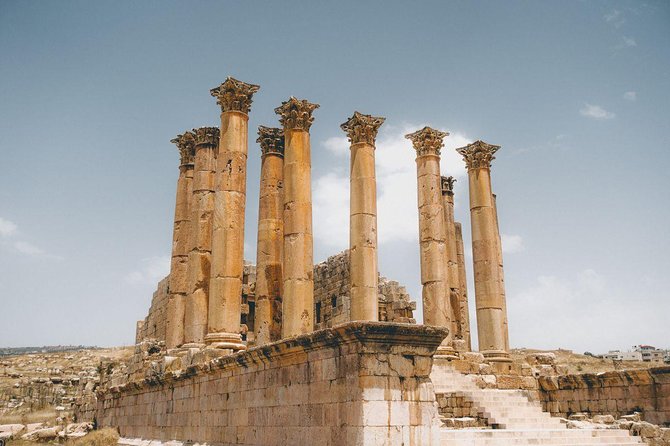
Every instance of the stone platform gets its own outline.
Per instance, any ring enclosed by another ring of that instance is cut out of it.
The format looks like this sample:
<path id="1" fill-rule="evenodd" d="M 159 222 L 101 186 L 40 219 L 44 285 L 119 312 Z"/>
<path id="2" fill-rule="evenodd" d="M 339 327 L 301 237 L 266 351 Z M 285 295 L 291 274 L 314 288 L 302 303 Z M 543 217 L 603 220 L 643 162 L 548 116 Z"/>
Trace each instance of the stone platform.
<path id="1" fill-rule="evenodd" d="M 388 444 L 423 445 L 440 445 L 440 426 L 430 374 L 434 353 L 446 335 L 446 330 L 433 327 L 390 323 L 353 322 L 295 337 L 216 359 L 207 363 L 157 377 L 112 388 L 98 395 L 96 417 L 99 427 L 117 427 L 122 437 L 226 445 L 384 445 Z"/>

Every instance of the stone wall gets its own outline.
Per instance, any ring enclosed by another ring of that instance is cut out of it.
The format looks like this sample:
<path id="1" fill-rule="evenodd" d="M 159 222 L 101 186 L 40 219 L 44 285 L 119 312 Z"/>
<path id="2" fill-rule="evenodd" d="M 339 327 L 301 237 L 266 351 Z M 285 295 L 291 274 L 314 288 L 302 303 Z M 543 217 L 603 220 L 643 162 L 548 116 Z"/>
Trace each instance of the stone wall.
<path id="1" fill-rule="evenodd" d="M 557 416 L 566 416 L 578 412 L 603 415 L 608 414 L 618 418 L 636 411 L 642 413 L 644 420 L 659 425 L 670 424 L 670 366 L 652 369 L 609 372 L 598 374 L 585 374 L 538 377 L 539 393 L 544 409 Z"/>
<path id="2" fill-rule="evenodd" d="M 438 328 L 405 324 L 353 322 L 277 342 L 216 359 L 210 362 L 113 388 L 98 394 L 97 421 L 100 427 L 117 427 L 123 437 L 138 437 L 161 440 L 176 440 L 223 445 L 380 445 L 384 444 L 439 445 L 439 422 L 430 375 L 433 354 L 447 332 Z"/>
<path id="3" fill-rule="evenodd" d="M 165 340 L 166 330 L 166 323 L 167 305 L 169 289 L 169 275 L 159 282 L 156 290 L 153 294 L 148 314 L 142 323 L 138 325 L 136 336 L 136 344 L 145 339 L 156 339 Z"/>

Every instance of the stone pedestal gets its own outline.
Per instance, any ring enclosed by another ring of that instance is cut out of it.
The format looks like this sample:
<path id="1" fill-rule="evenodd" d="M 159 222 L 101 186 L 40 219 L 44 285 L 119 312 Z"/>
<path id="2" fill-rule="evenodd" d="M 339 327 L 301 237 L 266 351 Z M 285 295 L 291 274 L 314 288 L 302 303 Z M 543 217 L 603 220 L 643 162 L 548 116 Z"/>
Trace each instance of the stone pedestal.
<path id="1" fill-rule="evenodd" d="M 464 157 L 468 170 L 474 270 L 479 348 L 486 358 L 492 361 L 510 361 L 506 346 L 507 334 L 505 328 L 505 304 L 501 298 L 498 253 L 499 238 L 491 189 L 490 166 L 498 147 L 481 141 L 477 141 L 456 151 Z"/>
<path id="2" fill-rule="evenodd" d="M 377 224 L 375 157 L 375 139 L 379 128 L 385 119 L 355 112 L 353 116 L 340 127 L 347 133 L 351 146 L 350 177 L 350 273 L 351 321 L 361 320 L 374 321 L 378 320 L 378 291 Z"/>
<path id="3" fill-rule="evenodd" d="M 284 224 L 283 247 L 283 271 L 284 293 L 282 305 L 283 313 L 282 337 L 287 337 L 312 332 L 314 325 L 313 253 L 310 138 L 309 130 L 314 119 L 312 113 L 319 105 L 292 97 L 275 110 L 284 129 L 285 146 L 284 167 L 284 195 L 283 216 Z"/>
<path id="4" fill-rule="evenodd" d="M 441 190 L 440 161 L 440 150 L 443 146 L 443 138 L 449 134 L 427 127 L 405 136 L 411 140 L 416 151 L 419 222 L 419 235 L 421 262 L 421 272 L 424 324 L 446 328 L 451 330 L 454 317 L 450 301 L 451 287 L 448 281 L 446 230 Z M 437 353 L 440 355 L 457 357 L 452 345 L 453 335 L 450 331 Z"/>
<path id="5" fill-rule="evenodd" d="M 208 310 L 208 333 L 205 340 L 211 347 L 237 350 L 245 348 L 240 332 L 240 323 L 243 270 L 247 156 L 248 148 L 248 117 L 253 95 L 260 87 L 245 83 L 229 77 L 225 82 L 211 91 L 212 96 L 216 97 L 222 111 L 215 180 L 215 198 L 212 234 L 212 253 L 210 287 Z"/>
<path id="6" fill-rule="evenodd" d="M 190 208 L 193 188 L 192 184 L 193 176 L 195 135 L 191 132 L 186 132 L 170 141 L 177 145 L 180 153 L 180 161 L 179 176 L 177 184 L 173 239 L 170 273 L 169 278 L 169 294 L 166 312 L 166 347 L 172 349 L 184 344 L 184 322 L 185 302 L 188 291 L 188 269 L 189 239 L 191 235 L 191 227 L 190 222 L 192 217 Z"/>
<path id="7" fill-rule="evenodd" d="M 211 244 L 212 225 L 214 209 L 214 204 L 216 157 L 216 151 L 219 141 L 219 129 L 214 127 L 203 127 L 194 130 L 195 136 L 195 155 L 193 184 L 190 251 L 188 261 L 188 277 L 189 293 L 186 299 L 184 320 L 185 342 L 189 347 L 202 345 L 207 331 L 208 305 L 210 280 Z"/>
<path id="8" fill-rule="evenodd" d="M 461 223 L 455 221 L 455 232 L 457 243 L 457 256 L 459 280 L 459 288 L 461 291 L 459 307 L 462 321 L 461 327 L 463 331 L 463 339 L 465 343 L 467 351 L 472 351 L 471 338 L 471 332 L 469 314 L 469 308 L 467 288 L 467 280 L 465 263 L 464 248 Z"/>
<path id="9" fill-rule="evenodd" d="M 281 339 L 282 315 L 282 290 L 283 286 L 282 263 L 283 227 L 283 190 L 284 138 L 282 129 L 259 126 L 257 141 L 260 145 L 262 154 L 261 161 L 258 226 L 255 298 L 255 319 L 254 326 L 256 345 L 261 345 Z"/>

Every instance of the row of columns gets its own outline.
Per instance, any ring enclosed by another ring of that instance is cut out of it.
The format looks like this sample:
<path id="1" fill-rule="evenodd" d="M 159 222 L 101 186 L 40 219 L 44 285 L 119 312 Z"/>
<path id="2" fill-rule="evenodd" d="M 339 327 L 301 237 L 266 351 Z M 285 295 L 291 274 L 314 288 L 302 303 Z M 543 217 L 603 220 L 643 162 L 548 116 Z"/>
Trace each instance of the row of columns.
<path id="1" fill-rule="evenodd" d="M 240 333 L 240 323 L 245 223 L 248 117 L 253 95 L 260 87 L 230 78 L 210 92 L 221 107 L 221 128 L 201 127 L 172 139 L 179 149 L 181 161 L 177 192 L 167 315 L 167 348 L 203 346 L 233 350 L 246 349 Z M 262 149 L 258 225 L 255 339 L 258 345 L 309 332 L 314 328 L 314 296 L 310 129 L 317 104 L 291 97 L 275 109 L 282 128 L 259 127 L 257 141 Z M 447 133 L 427 127 L 408 135 L 416 151 L 422 296 L 425 324 L 450 328 L 449 334 L 437 354 L 456 358 L 457 350 L 471 349 L 464 254 L 461 225 L 454 221 L 453 178 L 440 176 L 440 151 Z M 501 248 L 494 197 L 490 181 L 490 162 L 498 147 L 478 141 L 458 150 L 468 166 L 477 316 L 480 349 L 489 359 L 506 360 L 508 347 L 507 323 Z M 378 320 L 378 281 L 375 139 L 385 118 L 356 113 L 340 126 L 350 140 L 350 240 L 351 320 Z"/>

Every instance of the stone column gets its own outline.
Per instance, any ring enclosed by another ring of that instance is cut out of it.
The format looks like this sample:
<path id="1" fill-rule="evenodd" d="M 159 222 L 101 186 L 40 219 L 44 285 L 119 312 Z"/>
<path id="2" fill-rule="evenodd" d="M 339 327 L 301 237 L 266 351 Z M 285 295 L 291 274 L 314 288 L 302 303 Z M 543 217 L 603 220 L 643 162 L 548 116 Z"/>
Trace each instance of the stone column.
<path id="1" fill-rule="evenodd" d="M 354 112 L 353 116 L 340 126 L 346 133 L 351 144 L 350 177 L 350 276 L 351 320 L 377 321 L 379 317 L 378 302 L 377 217 L 375 159 L 375 141 L 378 130 L 386 119 Z"/>
<path id="2" fill-rule="evenodd" d="M 447 282 L 450 287 L 450 304 L 453 315 L 451 330 L 453 335 L 454 344 L 458 339 L 460 346 L 453 345 L 459 350 L 464 350 L 462 322 L 461 305 L 461 293 L 459 276 L 456 233 L 454 217 L 454 201 L 453 186 L 456 179 L 451 176 L 441 176 L 441 188 L 445 221 L 446 237 Z"/>
<path id="3" fill-rule="evenodd" d="M 248 115 L 252 101 L 252 96 L 260 87 L 228 77 L 220 86 L 210 91 L 221 107 L 221 119 L 220 136 L 217 155 L 217 168 L 215 178 L 215 198 L 212 234 L 212 253 L 207 335 L 205 341 L 210 347 L 237 350 L 245 349 L 240 332 L 243 267 L 244 261 L 244 234 L 246 191 L 246 180 L 248 141 Z"/>
<path id="4" fill-rule="evenodd" d="M 171 263 L 169 279 L 169 294 L 166 315 L 166 347 L 171 350 L 184 344 L 184 321 L 185 301 L 188 291 L 188 283 L 187 268 L 188 264 L 191 214 L 190 208 L 193 188 L 192 184 L 193 172 L 195 135 L 191 132 L 186 132 L 170 141 L 178 146 L 180 157 L 179 175 L 177 185 Z"/>
<path id="5" fill-rule="evenodd" d="M 460 303 L 459 307 L 462 320 L 461 326 L 464 340 L 468 351 L 472 351 L 469 313 L 469 309 L 467 287 L 467 280 L 465 264 L 464 248 L 461 223 L 455 221 L 455 231 L 457 242 L 457 257 L 459 277 L 459 288 L 461 292 L 460 297 Z"/>
<path id="6" fill-rule="evenodd" d="M 443 146 L 443 138 L 449 134 L 427 127 L 405 136 L 411 140 L 416 151 L 419 223 L 419 238 L 420 244 L 422 293 L 424 324 L 447 328 L 449 332 L 438 353 L 445 356 L 455 356 L 452 345 L 453 334 L 452 330 L 453 311 L 450 304 L 450 285 L 448 281 L 446 234 L 446 227 L 441 192 L 440 159 L 440 151 Z"/>
<path id="7" fill-rule="evenodd" d="M 284 293 L 282 305 L 282 337 L 288 337 L 313 331 L 314 323 L 313 246 L 312 221 L 311 174 L 310 136 L 309 130 L 314 119 L 312 113 L 319 105 L 292 97 L 275 110 L 283 127 L 285 141 L 284 174 L 284 192 L 283 215 L 284 224 L 283 247 L 283 271 Z"/>
<path id="8" fill-rule="evenodd" d="M 499 225 L 497 206 L 497 198 L 496 194 L 492 194 L 496 225 L 496 231 L 498 235 L 497 245 L 499 280 L 499 290 L 503 304 L 503 312 L 505 317 L 504 322 L 504 330 L 506 337 L 505 341 L 506 351 L 509 351 L 509 336 L 507 312 L 504 273 L 503 263 L 502 246 L 501 235 Z"/>
<path id="9" fill-rule="evenodd" d="M 184 325 L 186 347 L 195 347 L 202 346 L 207 332 L 208 305 L 210 280 L 211 242 L 212 226 L 214 207 L 214 180 L 216 165 L 216 148 L 219 142 L 219 129 L 214 127 L 203 127 L 194 130 L 195 136 L 195 152 L 192 201 L 190 250 L 188 260 L 188 273 L 189 293 L 186 299 Z"/>
<path id="10" fill-rule="evenodd" d="M 456 151 L 464 157 L 468 170 L 474 270 L 478 336 L 479 336 L 479 349 L 487 359 L 494 361 L 510 361 L 506 347 L 505 318 L 505 306 L 499 290 L 498 234 L 491 187 L 490 166 L 496 151 L 501 147 L 477 141 Z"/>
<path id="11" fill-rule="evenodd" d="M 259 126 L 257 142 L 261 145 L 261 166 L 258 223 L 255 299 L 255 321 L 254 326 L 256 345 L 261 345 L 281 339 L 283 282 L 282 268 L 283 222 L 283 191 L 284 137 L 281 129 Z"/>

